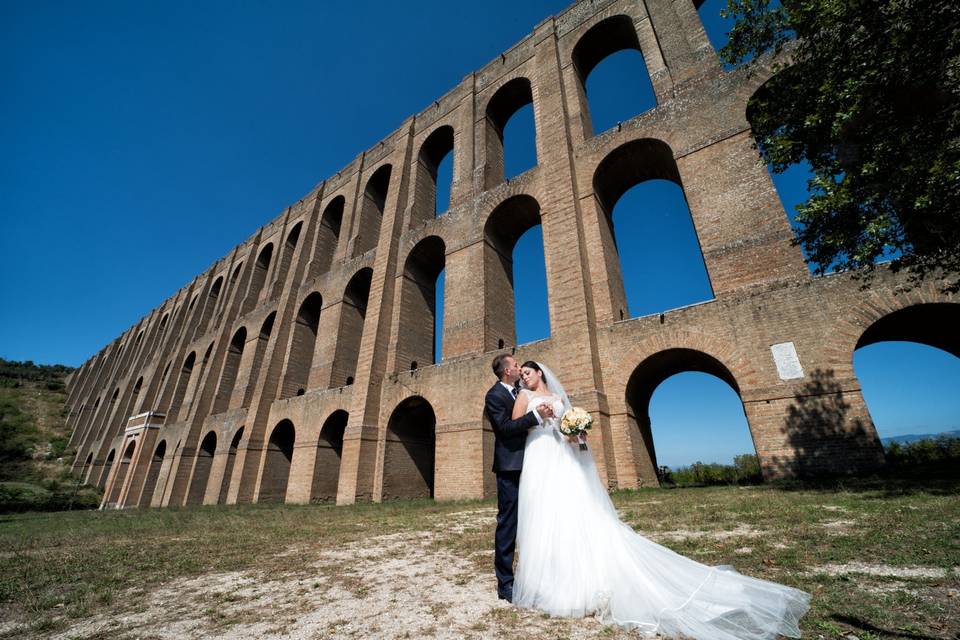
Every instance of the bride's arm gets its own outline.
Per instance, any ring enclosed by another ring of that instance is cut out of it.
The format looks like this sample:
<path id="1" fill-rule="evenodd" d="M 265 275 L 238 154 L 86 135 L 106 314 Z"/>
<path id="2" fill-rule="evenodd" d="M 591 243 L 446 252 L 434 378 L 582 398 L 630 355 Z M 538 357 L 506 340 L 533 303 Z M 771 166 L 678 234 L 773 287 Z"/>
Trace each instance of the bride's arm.
<path id="1" fill-rule="evenodd" d="M 520 392 L 517 397 L 513 408 L 512 417 L 515 420 L 527 413 L 529 399 L 526 393 Z"/>

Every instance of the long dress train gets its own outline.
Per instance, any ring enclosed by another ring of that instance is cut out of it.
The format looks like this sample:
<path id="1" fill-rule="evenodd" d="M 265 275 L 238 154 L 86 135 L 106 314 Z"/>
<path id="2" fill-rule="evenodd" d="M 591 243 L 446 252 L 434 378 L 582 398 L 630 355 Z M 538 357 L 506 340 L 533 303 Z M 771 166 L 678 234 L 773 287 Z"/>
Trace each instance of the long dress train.
<path id="1" fill-rule="evenodd" d="M 512 602 L 521 607 L 537 609 L 555 616 L 576 617 L 594 614 L 602 621 L 632 628 L 646 636 L 662 635 L 708 640 L 755 640 L 775 638 L 779 634 L 799 638 L 799 620 L 809 608 L 809 595 L 801 590 L 740 574 L 728 566 L 709 567 L 674 552 L 639 535 L 621 520 L 599 478 L 591 453 L 567 442 L 557 430 L 559 420 L 553 419 L 530 431 L 525 447 L 524 464 L 520 482 L 517 544 L 519 552 Z M 557 415 L 562 415 L 563 403 L 555 396 L 535 396 L 530 393 L 529 407 L 552 401 Z"/>

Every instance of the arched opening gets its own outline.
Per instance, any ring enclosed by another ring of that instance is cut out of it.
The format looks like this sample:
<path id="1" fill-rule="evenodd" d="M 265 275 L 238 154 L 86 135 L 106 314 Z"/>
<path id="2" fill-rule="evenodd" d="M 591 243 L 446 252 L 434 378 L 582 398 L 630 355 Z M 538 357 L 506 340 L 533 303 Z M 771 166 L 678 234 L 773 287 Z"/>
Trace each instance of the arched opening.
<path id="1" fill-rule="evenodd" d="M 120 461 L 120 465 L 117 470 L 111 487 L 109 496 L 107 500 L 107 506 L 112 506 L 118 503 L 130 466 L 135 450 L 136 445 L 135 441 L 131 441 L 124 451 Z"/>
<path id="2" fill-rule="evenodd" d="M 351 279 L 345 289 L 340 311 L 340 318 L 334 363 L 331 379 L 331 388 L 351 384 L 356 373 L 356 367 L 358 359 L 372 277 L 372 269 L 364 268 L 357 272 Z"/>
<path id="3" fill-rule="evenodd" d="M 163 439 L 157 446 L 150 461 L 144 485 L 139 502 L 139 507 L 147 507 L 151 504 L 156 487 L 166 451 L 166 443 Z"/>
<path id="4" fill-rule="evenodd" d="M 104 463 L 104 465 L 97 483 L 98 488 L 104 489 L 106 483 L 111 471 L 115 458 L 115 450 L 111 450 L 108 455 Z"/>
<path id="5" fill-rule="evenodd" d="M 208 323 L 214 315 L 219 299 L 223 283 L 223 277 L 218 277 L 214 282 L 209 291 L 206 299 L 204 303 L 200 321 L 197 326 L 197 335 L 200 335 L 208 329 Z"/>
<path id="6" fill-rule="evenodd" d="M 285 501 L 290 468 L 292 460 L 295 441 L 295 431 L 293 423 L 286 419 L 278 423 L 271 434 L 268 442 L 258 502 L 281 502 Z"/>
<path id="7" fill-rule="evenodd" d="M 637 477 L 645 486 L 658 483 L 658 466 L 668 462 L 677 463 L 684 461 L 718 461 L 742 453 L 755 453 L 750 435 L 750 451 L 738 451 L 747 445 L 745 435 L 750 433 L 740 398 L 739 384 L 727 367 L 714 357 L 700 351 L 684 348 L 671 348 L 657 353 L 647 358 L 634 369 L 626 388 L 626 416 L 611 416 L 611 420 L 623 420 L 631 440 Z M 673 384 L 667 381 L 675 376 L 681 384 L 679 390 L 690 392 L 682 385 L 691 381 L 699 387 L 697 404 L 702 404 L 699 397 L 709 398 L 709 411 L 700 415 L 697 424 L 684 424 L 684 410 L 689 408 L 690 398 L 668 388 Z M 690 372 L 709 375 L 725 384 L 734 394 L 704 384 L 706 377 L 702 375 L 687 377 Z M 655 407 L 656 413 L 651 410 L 651 402 L 656 392 L 670 402 Z M 664 460 L 660 460 L 661 453 L 655 445 L 654 432 L 664 445 Z M 712 415 L 724 416 L 724 424 L 720 425 Z M 655 424 L 652 415 L 659 419 Z M 667 387 L 659 389 L 666 381 Z"/>
<path id="8" fill-rule="evenodd" d="M 656 98 L 632 19 L 624 15 L 617 15 L 601 21 L 586 32 L 573 49 L 572 59 L 579 81 L 582 125 L 587 138 L 591 137 L 594 131 L 602 132 L 641 113 L 656 107 Z"/>
<path id="9" fill-rule="evenodd" d="M 215 414 L 223 412 L 229 407 L 240 367 L 247 336 L 246 327 L 241 327 L 235 333 L 228 348 L 223 367 L 220 380 L 220 386 L 216 395 L 213 408 L 211 413 Z"/>
<path id="10" fill-rule="evenodd" d="M 442 334 L 442 328 L 437 328 L 437 311 L 443 304 L 442 298 L 438 298 L 438 281 L 445 267 L 445 245 L 442 239 L 436 236 L 430 236 L 417 243 L 406 259 L 401 277 L 400 294 L 400 315 L 396 348 L 397 352 L 397 370 L 413 369 L 415 361 L 418 365 L 437 363 L 440 355 L 436 348 L 438 333 Z"/>
<path id="11" fill-rule="evenodd" d="M 130 416 L 134 414 L 134 410 L 137 406 L 139 396 L 143 383 L 143 377 L 141 376 L 136 380 L 132 386 L 125 394 L 124 400 L 120 405 L 118 410 L 112 418 L 114 424 L 108 431 L 107 437 L 112 437 L 112 434 L 122 433 Z"/>
<path id="12" fill-rule="evenodd" d="M 960 438 L 960 397 L 956 392 L 960 385 L 960 303 L 928 303 L 912 305 L 885 315 L 869 326 L 857 342 L 853 356 L 854 369 L 861 386 L 863 398 L 882 444 L 887 448 L 893 443 L 903 444 L 944 434 Z"/>
<path id="13" fill-rule="evenodd" d="M 230 282 L 231 286 L 235 284 L 239 279 L 242 269 L 243 263 L 241 262 L 236 265 L 232 273 L 230 278 Z"/>
<path id="14" fill-rule="evenodd" d="M 166 414 L 172 418 L 177 415 L 185 394 L 192 374 L 196 359 L 196 352 L 191 352 L 185 360 L 180 372 L 168 410 Z"/>
<path id="15" fill-rule="evenodd" d="M 91 451 L 87 456 L 82 469 L 81 476 L 84 483 L 89 483 L 89 476 L 92 465 L 93 458 L 93 454 Z"/>
<path id="16" fill-rule="evenodd" d="M 168 321 L 169 317 L 169 313 L 165 313 L 162 317 L 159 324 L 158 329 L 159 334 L 162 335 L 166 328 Z"/>
<path id="17" fill-rule="evenodd" d="M 97 441 L 103 438 L 116 409 L 117 400 L 119 395 L 120 389 L 118 386 L 112 394 L 108 405 L 104 408 L 104 412 L 97 435 Z"/>
<path id="18" fill-rule="evenodd" d="M 392 167 L 388 163 L 378 168 L 366 184 L 360 208 L 359 220 L 355 235 L 355 243 L 354 256 L 359 255 L 376 247 L 378 242 L 380 228 L 388 191 Z"/>
<path id="19" fill-rule="evenodd" d="M 311 369 L 317 344 L 317 334 L 322 306 L 322 297 L 318 292 L 313 292 L 305 298 L 298 311 L 291 336 L 290 349 L 288 356 L 287 374 L 281 389 L 281 399 L 301 394 L 309 388 L 309 381 Z"/>
<path id="20" fill-rule="evenodd" d="M 522 305 L 525 313 L 524 322 L 528 337 L 540 333 L 539 337 L 548 337 L 550 333 L 548 305 L 531 305 L 523 304 L 529 297 L 541 297 L 545 304 L 547 288 L 541 235 L 539 247 L 527 246 L 522 258 L 517 257 L 524 262 L 524 272 L 518 274 L 525 287 L 515 290 L 515 268 L 514 259 L 519 241 L 533 229 L 539 231 L 540 219 L 540 207 L 535 199 L 527 195 L 519 195 L 506 200 L 493 211 L 485 224 L 484 237 L 484 277 L 486 290 L 490 292 L 511 292 L 507 295 L 487 295 L 485 313 L 490 331 L 487 340 L 489 350 L 496 344 L 500 348 L 517 345 L 516 316 L 515 310 Z"/>
<path id="21" fill-rule="evenodd" d="M 261 365 L 269 340 L 271 336 L 276 316 L 276 311 L 269 314 L 262 324 L 259 332 L 251 366 L 247 372 L 248 378 L 243 386 L 244 390 L 244 394 L 239 406 L 248 407 L 257 388 L 255 383 L 256 377 L 260 372 Z M 234 408 L 235 403 L 231 402 L 231 408 Z"/>
<path id="22" fill-rule="evenodd" d="M 735 23 L 735 19 L 721 14 L 727 6 L 726 0 L 694 0 L 705 32 L 715 52 L 719 52 L 729 42 L 729 34 Z M 728 70 L 736 65 L 724 64 L 724 68 Z"/>
<path id="23" fill-rule="evenodd" d="M 713 293 L 676 164 L 669 146 L 658 140 L 644 139 L 629 142 L 612 151 L 598 166 L 594 175 L 594 193 L 601 216 L 601 235 L 605 248 L 620 259 L 607 261 L 608 281 L 615 319 L 624 319 L 663 311 L 713 298 Z M 650 273 L 657 273 L 657 278 L 650 278 Z"/>
<path id="24" fill-rule="evenodd" d="M 294 225 L 288 234 L 281 253 L 280 262 L 277 269 L 277 274 L 274 281 L 283 281 L 286 277 L 298 243 L 302 227 L 302 220 Z"/>
<path id="25" fill-rule="evenodd" d="M 435 441 L 436 418 L 430 402 L 419 396 L 414 396 L 402 401 L 389 417 L 384 458 L 383 482 L 382 499 L 434 497 Z"/>
<path id="26" fill-rule="evenodd" d="M 137 347 L 139 346 L 142 340 L 144 333 L 143 329 L 137 333 L 137 335 L 135 339 L 134 346 Z"/>
<path id="27" fill-rule="evenodd" d="M 322 427 L 318 441 L 311 492 L 311 502 L 336 501 L 344 434 L 348 419 L 348 412 L 341 410 L 337 410 L 327 418 Z"/>
<path id="28" fill-rule="evenodd" d="M 192 479 L 186 502 L 187 505 L 195 505 L 202 504 L 205 496 L 217 444 L 217 437 L 215 431 L 210 431 L 203 439 L 197 452 Z"/>
<path id="29" fill-rule="evenodd" d="M 334 255 L 339 241 L 345 204 L 344 196 L 337 196 L 327 205 L 322 214 L 318 228 L 314 260 L 317 266 L 317 273 L 323 273 L 329 270 Z"/>
<path id="30" fill-rule="evenodd" d="M 536 128 L 532 106 L 533 100 L 531 83 L 527 78 L 520 77 L 505 83 L 494 95 L 487 104 L 484 136 L 486 161 L 485 188 L 489 189 L 501 183 L 506 179 L 517 175 L 537 164 L 536 149 Z M 512 122 L 516 113 L 519 116 L 516 123 Z M 516 146 L 512 145 L 514 141 L 523 144 Z M 508 158 L 505 149 L 509 151 Z"/>
<path id="31" fill-rule="evenodd" d="M 247 308 L 251 308 L 255 306 L 259 300 L 261 292 L 264 286 L 269 271 L 273 250 L 273 243 L 268 243 L 260 252 L 255 262 L 248 295 L 247 298 Z"/>
<path id="32" fill-rule="evenodd" d="M 808 185 L 814 176 L 811 165 L 804 159 L 797 163 L 786 166 L 780 172 L 774 171 L 773 163 L 766 163 L 767 172 L 775 189 L 784 213 L 795 238 L 802 226 L 796 221 L 797 207 L 807 201 L 811 194 Z M 765 129 L 764 123 L 757 123 L 757 105 L 768 99 L 771 92 L 777 92 L 779 83 L 791 84 L 792 80 L 790 76 L 791 67 L 787 67 L 769 79 L 755 91 L 749 100 L 744 114 L 746 119 L 750 124 L 754 143 L 760 148 L 762 140 L 758 140 L 756 133 L 758 127 Z M 816 273 L 820 265 L 812 259 L 805 246 L 799 245 L 808 269 L 811 273 Z M 835 265 L 826 265 L 826 272 L 835 271 Z"/>
<path id="33" fill-rule="evenodd" d="M 416 168 L 415 181 L 414 206 L 411 217 L 411 224 L 416 224 L 442 214 L 449 208 L 452 176 L 445 170 L 442 184 L 439 179 L 441 166 L 449 160 L 452 164 L 454 141 L 454 129 L 447 125 L 437 128 L 427 138 L 421 147 Z"/>
<path id="34" fill-rule="evenodd" d="M 225 504 L 229 493 L 230 485 L 234 466 L 238 448 L 244 431 L 244 427 L 240 427 L 231 441 L 226 460 L 224 473 L 218 498 L 218 504 Z"/>

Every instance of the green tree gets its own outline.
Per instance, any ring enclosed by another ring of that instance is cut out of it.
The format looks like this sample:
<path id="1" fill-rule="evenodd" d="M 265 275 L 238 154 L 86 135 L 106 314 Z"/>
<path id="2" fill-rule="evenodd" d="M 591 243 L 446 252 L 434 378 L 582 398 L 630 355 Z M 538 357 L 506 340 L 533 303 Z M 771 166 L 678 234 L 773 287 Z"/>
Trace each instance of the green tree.
<path id="1" fill-rule="evenodd" d="M 804 160 L 812 167 L 808 200 L 797 208 L 798 238 L 818 272 L 834 269 L 872 268 L 878 259 L 893 258 L 892 269 L 908 268 L 915 282 L 940 273 L 946 290 L 960 290 L 960 3 L 938 0 L 729 0 L 724 15 L 736 21 L 720 54 L 725 62 L 755 66 L 772 64 L 775 75 L 759 90 L 747 108 L 760 153 L 776 173 Z"/>

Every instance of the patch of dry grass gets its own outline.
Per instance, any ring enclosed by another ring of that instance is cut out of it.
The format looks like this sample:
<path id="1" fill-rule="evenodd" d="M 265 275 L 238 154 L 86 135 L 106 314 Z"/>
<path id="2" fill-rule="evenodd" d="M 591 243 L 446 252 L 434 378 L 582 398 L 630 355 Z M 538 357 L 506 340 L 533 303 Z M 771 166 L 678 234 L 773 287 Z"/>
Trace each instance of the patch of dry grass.
<path id="1" fill-rule="evenodd" d="M 296 637 L 517 637 L 632 637 L 627 632 L 592 621 L 553 619 L 496 602 L 491 569 L 495 509 L 492 502 L 444 503 L 412 501 L 346 507 L 274 505 L 20 515 L 0 518 L 0 620 L 0 637 L 99 637 L 176 637 L 177 632 L 203 637 L 292 635 Z M 931 488 L 898 486 L 804 489 L 718 487 L 614 493 L 614 501 L 624 520 L 653 540 L 707 564 L 732 564 L 741 572 L 795 586 L 813 593 L 813 607 L 801 625 L 806 637 L 841 638 L 850 633 L 861 638 L 953 638 L 960 630 L 960 503 L 957 482 Z"/>

